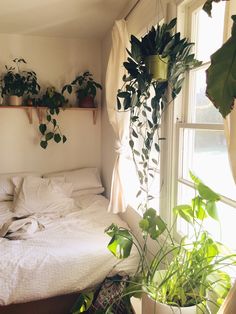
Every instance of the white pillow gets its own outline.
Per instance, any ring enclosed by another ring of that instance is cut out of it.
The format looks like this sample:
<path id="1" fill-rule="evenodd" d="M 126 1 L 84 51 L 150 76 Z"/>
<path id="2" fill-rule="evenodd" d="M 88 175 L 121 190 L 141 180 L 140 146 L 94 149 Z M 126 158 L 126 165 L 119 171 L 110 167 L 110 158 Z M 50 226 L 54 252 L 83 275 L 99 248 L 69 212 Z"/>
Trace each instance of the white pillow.
<path id="1" fill-rule="evenodd" d="M 13 173 L 1 174 L 0 177 L 0 201 L 12 201 L 13 199 L 14 189 L 14 185 L 12 181 L 12 178 L 17 176 L 22 178 L 28 176 L 41 177 L 41 174 L 37 173 L 32 173 L 23 172 L 19 173 Z"/>
<path id="2" fill-rule="evenodd" d="M 75 207 L 74 200 L 68 196 L 72 190 L 72 184 L 63 182 L 64 178 L 58 178 L 59 180 L 32 177 L 28 176 L 23 179 L 19 177 L 14 177 L 12 180 L 15 186 L 15 192 L 13 206 L 13 210 L 18 218 L 20 217 L 36 213 L 41 213 L 67 212 Z"/>
<path id="3" fill-rule="evenodd" d="M 96 195 L 103 193 L 105 189 L 102 187 L 98 188 L 85 189 L 77 191 L 73 191 L 72 196 L 73 197 L 77 197 L 79 196 L 91 194 Z"/>
<path id="4" fill-rule="evenodd" d="M 47 178 L 51 178 L 59 176 L 63 176 L 64 177 L 66 182 L 69 182 L 73 184 L 73 191 L 77 191 L 91 189 L 103 188 L 102 185 L 99 173 L 97 168 L 83 168 L 74 170 L 68 171 L 66 171 L 51 173 L 43 175 L 43 177 Z"/>

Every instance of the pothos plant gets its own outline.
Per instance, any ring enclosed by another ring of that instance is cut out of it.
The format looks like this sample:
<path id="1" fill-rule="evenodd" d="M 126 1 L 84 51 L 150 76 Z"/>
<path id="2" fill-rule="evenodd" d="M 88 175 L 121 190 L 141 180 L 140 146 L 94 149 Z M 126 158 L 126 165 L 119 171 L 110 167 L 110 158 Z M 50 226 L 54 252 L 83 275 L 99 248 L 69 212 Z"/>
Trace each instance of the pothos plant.
<path id="1" fill-rule="evenodd" d="M 142 292 L 148 295 L 155 301 L 169 305 L 173 307 L 189 307 L 195 305 L 200 308 L 202 313 L 211 313 L 209 308 L 212 304 L 219 308 L 227 294 L 231 286 L 231 278 L 225 270 L 228 266 L 236 265 L 236 254 L 231 252 L 219 242 L 214 240 L 210 233 L 206 229 L 207 224 L 212 219 L 218 222 L 218 213 L 216 205 L 220 199 L 220 195 L 216 193 L 202 182 L 197 176 L 190 172 L 195 188 L 195 194 L 190 203 L 178 205 L 172 209 L 176 218 L 169 229 L 167 225 L 154 209 L 150 208 L 145 212 L 139 226 L 143 235 L 143 242 L 139 241 L 130 230 L 112 224 L 106 231 L 111 238 L 108 248 L 117 258 L 121 259 L 129 257 L 133 245 L 135 245 L 140 255 L 140 262 L 138 266 L 136 274 L 131 279 L 124 295 L 137 296 Z M 172 229 L 176 227 L 176 223 L 178 217 L 183 219 L 188 225 L 190 233 L 188 236 L 183 236 L 178 244 L 172 237 Z M 157 252 L 150 261 L 152 262 L 147 261 L 147 242 L 150 238 L 156 242 L 159 248 Z M 209 296 L 209 293 L 213 293 L 214 297 Z"/>
<path id="2" fill-rule="evenodd" d="M 129 56 L 123 64 L 129 74 L 123 77 L 124 85 L 117 93 L 117 106 L 118 110 L 130 111 L 130 145 L 139 180 L 140 186 L 137 196 L 144 195 L 144 201 L 140 203 L 143 212 L 147 209 L 148 203 L 153 197 L 149 195 L 150 185 L 157 170 L 158 160 L 152 157 L 155 152 L 159 153 L 160 149 L 160 142 L 163 138 L 159 137 L 159 131 L 162 115 L 169 103 L 173 101 L 180 92 L 184 81 L 184 75 L 187 70 L 202 64 L 194 58 L 194 54 L 190 52 L 193 45 L 187 38 L 182 38 L 179 32 L 173 34 L 177 19 L 174 19 L 167 24 L 158 25 L 156 28 L 152 27 L 150 31 L 140 40 L 132 35 L 130 40 L 131 48 L 128 52 Z M 167 71 L 167 79 L 163 80 L 154 80 L 146 61 L 148 56 L 151 56 L 157 54 L 163 58 L 167 58 L 168 62 Z"/>
<path id="3" fill-rule="evenodd" d="M 38 106 L 47 106 L 46 114 L 46 118 L 47 122 L 45 123 L 40 123 L 39 130 L 41 134 L 41 138 L 40 145 L 43 149 L 47 148 L 49 142 L 53 140 L 54 142 L 59 143 L 61 142 L 64 143 L 68 140 L 65 135 L 63 135 L 57 120 L 57 116 L 58 116 L 62 107 L 68 102 L 62 94 L 57 91 L 54 87 L 49 87 L 46 91 L 44 95 L 36 102 Z"/>

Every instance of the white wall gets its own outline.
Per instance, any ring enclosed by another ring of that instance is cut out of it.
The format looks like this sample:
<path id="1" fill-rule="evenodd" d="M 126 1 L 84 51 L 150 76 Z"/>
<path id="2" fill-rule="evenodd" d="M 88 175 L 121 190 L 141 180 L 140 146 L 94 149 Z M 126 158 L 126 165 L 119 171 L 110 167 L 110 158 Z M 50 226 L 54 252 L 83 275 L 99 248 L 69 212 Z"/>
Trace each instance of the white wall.
<path id="1" fill-rule="evenodd" d="M 0 145 L 1 149 L 0 158 L 0 173 L 20 171 L 30 171 L 35 170 L 44 172 L 88 166 L 96 166 L 100 167 L 101 161 L 101 120 L 99 115 L 96 125 L 93 125 L 92 116 L 92 112 L 84 112 L 73 110 L 64 111 L 60 114 L 59 121 L 64 134 L 68 137 L 68 143 L 62 144 L 50 143 L 48 148 L 44 151 L 39 145 L 40 135 L 38 131 L 38 124 L 36 114 L 34 113 L 34 122 L 31 126 L 24 110 L 14 109 L 6 109 L 0 108 Z M 99 40 L 72 39 L 0 34 L 1 49 L 0 64 L 0 74 L 4 69 L 5 64 L 10 65 L 12 60 L 16 57 L 23 57 L 27 62 L 27 69 L 33 69 L 37 74 L 42 89 L 47 86 L 54 86 L 60 89 L 66 83 L 71 82 L 78 73 L 89 70 L 94 74 L 94 78 L 101 83 L 101 46 Z M 74 96 L 69 103 L 75 103 Z"/>

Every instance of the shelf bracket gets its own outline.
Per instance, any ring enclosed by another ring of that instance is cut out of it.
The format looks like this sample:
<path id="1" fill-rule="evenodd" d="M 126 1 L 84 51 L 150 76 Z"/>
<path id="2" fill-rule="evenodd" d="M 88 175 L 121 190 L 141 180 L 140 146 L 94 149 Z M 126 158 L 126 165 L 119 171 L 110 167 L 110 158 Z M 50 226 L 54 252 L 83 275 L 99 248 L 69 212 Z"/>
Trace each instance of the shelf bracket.
<path id="1" fill-rule="evenodd" d="M 96 109 L 94 110 L 93 111 L 93 124 L 95 125 L 97 120 L 98 110 Z"/>
<path id="2" fill-rule="evenodd" d="M 29 122 L 31 125 L 33 123 L 32 112 L 32 108 L 25 108 L 27 116 L 28 116 Z"/>
<path id="3" fill-rule="evenodd" d="M 36 111 L 40 125 L 43 121 L 44 111 L 44 109 L 39 107 L 38 107 L 37 106 Z"/>

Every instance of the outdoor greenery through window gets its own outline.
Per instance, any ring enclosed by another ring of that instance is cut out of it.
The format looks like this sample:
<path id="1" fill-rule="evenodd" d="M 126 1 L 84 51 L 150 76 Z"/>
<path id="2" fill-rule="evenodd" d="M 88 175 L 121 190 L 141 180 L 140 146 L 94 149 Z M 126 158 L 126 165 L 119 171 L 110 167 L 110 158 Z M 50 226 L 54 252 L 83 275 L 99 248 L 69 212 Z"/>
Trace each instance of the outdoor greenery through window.
<path id="1" fill-rule="evenodd" d="M 212 18 L 208 17 L 206 13 L 202 10 L 202 2 L 198 0 L 198 7 L 196 7 L 196 1 L 193 1 L 186 14 L 189 19 L 186 24 L 189 32 L 188 36 L 195 44 L 195 51 L 197 59 L 203 61 L 201 66 L 189 71 L 188 80 L 184 97 L 181 122 L 177 124 L 179 156 L 178 165 L 178 193 L 177 202 L 182 203 L 187 202 L 194 195 L 194 190 L 189 175 L 189 169 L 195 173 L 203 182 L 222 195 L 222 200 L 218 206 L 220 224 L 208 224 L 207 228 L 217 240 L 220 240 L 232 248 L 236 249 L 235 238 L 235 228 L 233 224 L 235 220 L 236 216 L 235 184 L 232 176 L 228 159 L 227 145 L 224 133 L 223 119 L 211 102 L 205 95 L 206 85 L 206 70 L 209 66 L 210 56 L 215 51 L 220 48 L 224 40 L 223 36 L 226 19 L 231 17 L 225 16 L 225 2 L 220 3 L 213 5 Z M 177 233 L 187 233 L 186 227 L 182 221 L 179 221 Z"/>

